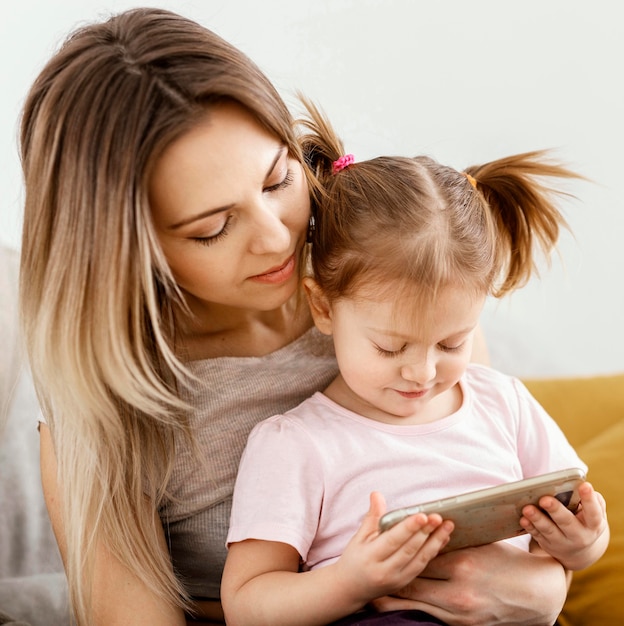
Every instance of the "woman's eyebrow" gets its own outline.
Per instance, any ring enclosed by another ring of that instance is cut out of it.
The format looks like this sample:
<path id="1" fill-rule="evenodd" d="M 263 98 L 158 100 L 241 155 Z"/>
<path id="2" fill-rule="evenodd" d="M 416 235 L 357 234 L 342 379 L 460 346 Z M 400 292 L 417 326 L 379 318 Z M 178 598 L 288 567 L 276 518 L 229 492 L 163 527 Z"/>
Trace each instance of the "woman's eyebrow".
<path id="1" fill-rule="evenodd" d="M 198 214 L 189 217 L 169 226 L 167 230 L 176 230 L 182 227 L 205 218 L 230 209 L 235 205 L 231 202 L 230 204 L 219 207 L 213 209 L 209 209 Z M 270 177 L 278 162 L 286 149 L 286 146 L 282 145 L 278 149 L 272 162 L 265 176 L 265 180 Z"/>
<path id="2" fill-rule="evenodd" d="M 169 226 L 167 230 L 176 230 L 182 227 L 210 216 L 218 213 L 226 211 L 232 208 L 234 205 L 233 203 L 226 205 L 214 209 L 210 209 L 184 219 L 176 223 Z"/>
<path id="3" fill-rule="evenodd" d="M 278 162 L 286 149 L 286 145 L 281 145 L 278 149 L 274 158 L 265 176 L 265 179 L 270 177 Z"/>

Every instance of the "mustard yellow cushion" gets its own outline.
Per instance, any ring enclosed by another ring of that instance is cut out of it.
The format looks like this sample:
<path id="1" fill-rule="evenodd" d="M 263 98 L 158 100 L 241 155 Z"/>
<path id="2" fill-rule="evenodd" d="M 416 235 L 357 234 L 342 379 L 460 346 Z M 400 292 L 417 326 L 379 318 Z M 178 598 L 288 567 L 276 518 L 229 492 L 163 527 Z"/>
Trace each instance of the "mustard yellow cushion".
<path id="1" fill-rule="evenodd" d="M 556 419 L 582 458 L 589 466 L 588 478 L 594 486 L 606 499 L 608 516 L 611 532 L 611 541 L 606 553 L 596 564 L 582 571 L 574 573 L 572 583 L 565 606 L 559 620 L 561 626 L 571 626 L 624 625 L 624 603 L 622 599 L 624 588 L 624 375 L 591 378 L 530 381 L 524 381 L 532 393 L 551 415 Z"/>
<path id="2" fill-rule="evenodd" d="M 530 391 L 562 428 L 571 444 L 577 448 L 624 418 L 624 374 L 601 376 L 586 378 L 571 378 L 528 380 L 523 380 Z"/>

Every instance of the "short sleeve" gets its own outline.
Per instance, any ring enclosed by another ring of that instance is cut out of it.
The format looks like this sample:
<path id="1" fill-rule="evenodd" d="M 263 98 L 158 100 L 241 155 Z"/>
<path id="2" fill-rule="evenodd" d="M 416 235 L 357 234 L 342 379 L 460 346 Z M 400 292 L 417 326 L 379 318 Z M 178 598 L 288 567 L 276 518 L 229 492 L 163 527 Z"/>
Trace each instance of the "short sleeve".
<path id="1" fill-rule="evenodd" d="M 251 433 L 242 456 L 234 491 L 232 512 L 227 544 L 253 538 L 262 540 L 283 542 L 293 546 L 304 560 L 317 531 L 324 490 L 323 470 L 314 446 L 307 434 L 297 423 L 286 416 L 276 416 L 258 424 Z"/>

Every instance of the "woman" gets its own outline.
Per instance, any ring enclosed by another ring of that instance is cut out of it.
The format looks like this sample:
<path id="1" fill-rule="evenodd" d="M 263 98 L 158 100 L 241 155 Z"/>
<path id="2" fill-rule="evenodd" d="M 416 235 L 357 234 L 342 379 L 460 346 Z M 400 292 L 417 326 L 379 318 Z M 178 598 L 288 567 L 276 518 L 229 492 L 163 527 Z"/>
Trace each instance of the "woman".
<path id="1" fill-rule="evenodd" d="M 184 625 L 186 610 L 206 619 L 222 620 L 218 599 L 232 489 L 240 452 L 254 423 L 290 407 L 330 382 L 337 370 L 330 343 L 315 330 L 298 288 L 310 206 L 308 184 L 312 182 L 288 112 L 273 86 L 245 56 L 203 27 L 167 11 L 137 8 L 74 33 L 38 76 L 24 106 L 21 141 L 26 194 L 22 255 L 21 301 L 26 340 L 46 423 L 41 428 L 42 475 L 47 502 L 67 572 L 75 614 L 79 624 Z M 489 548 L 437 560 L 431 570 L 433 579 L 416 581 L 404 600 L 388 598 L 382 604 L 422 604 L 451 623 L 543 623 L 553 620 L 565 597 L 565 573 L 554 561 Z M 496 571 L 515 564 L 515 576 L 501 581 Z"/>

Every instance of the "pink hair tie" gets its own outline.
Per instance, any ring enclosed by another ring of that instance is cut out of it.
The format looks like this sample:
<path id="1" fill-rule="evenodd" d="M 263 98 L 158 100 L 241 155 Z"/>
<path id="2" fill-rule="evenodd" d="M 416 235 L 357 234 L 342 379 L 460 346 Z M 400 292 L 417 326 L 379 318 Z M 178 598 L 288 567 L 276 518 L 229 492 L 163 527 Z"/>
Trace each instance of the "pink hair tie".
<path id="1" fill-rule="evenodd" d="M 332 173 L 337 174 L 345 168 L 355 162 L 354 155 L 352 154 L 346 154 L 341 157 L 332 163 Z"/>

